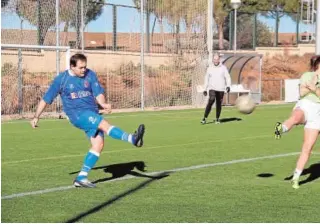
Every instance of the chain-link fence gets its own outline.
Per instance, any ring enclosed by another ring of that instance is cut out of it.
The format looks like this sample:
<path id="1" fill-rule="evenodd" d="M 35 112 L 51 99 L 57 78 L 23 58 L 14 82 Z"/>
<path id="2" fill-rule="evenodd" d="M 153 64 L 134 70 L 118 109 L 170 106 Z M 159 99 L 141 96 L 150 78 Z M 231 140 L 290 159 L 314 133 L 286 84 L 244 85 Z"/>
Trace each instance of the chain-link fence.
<path id="1" fill-rule="evenodd" d="M 300 23 L 300 18 L 298 13 L 279 12 L 273 11 L 257 11 L 253 13 L 249 13 L 241 10 L 237 14 L 237 49 L 254 49 L 257 47 L 266 47 L 289 46 L 296 46 L 303 36 L 299 34 L 307 30 L 306 26 Z M 230 10 L 228 18 L 226 16 L 224 32 L 225 37 L 229 42 L 229 49 L 233 49 L 234 37 L 234 12 Z"/>
<path id="2" fill-rule="evenodd" d="M 207 5 L 213 0 L 201 0 L 196 2 L 188 0 L 128 0 L 116 1 L 92 0 L 8 0 L 2 8 L 2 44 L 53 46 L 67 46 L 71 47 L 71 53 L 82 52 L 88 56 L 88 67 L 96 71 L 101 82 L 107 90 L 107 99 L 116 109 L 129 108 L 186 106 L 195 106 L 197 96 L 196 85 L 202 84 L 204 73 L 213 50 L 233 50 L 235 19 L 233 10 L 228 9 L 224 12 L 222 20 L 215 15 L 213 19 L 209 16 L 214 10 Z M 16 46 L 15 50 L 2 50 L 2 70 L 5 78 L 3 84 L 2 97 L 7 97 L 11 83 L 17 90 L 10 89 L 15 93 L 14 104 L 7 103 L 3 109 L 2 114 L 34 112 L 33 97 L 40 97 L 54 76 L 65 68 L 65 52 L 57 49 L 47 50 L 32 49 L 32 54 Z M 240 9 L 237 14 L 237 49 L 244 50 L 253 50 L 257 47 L 266 47 L 286 45 L 296 45 L 301 38 L 298 34 L 302 30 L 297 14 L 282 13 L 277 14 L 267 11 L 245 12 Z M 238 60 L 230 74 L 238 73 L 233 80 L 233 84 L 243 84 L 261 93 L 261 84 L 257 78 L 261 75 L 259 56 L 253 59 L 242 68 L 242 66 L 249 58 L 245 57 Z M 41 90 L 28 95 L 23 95 L 29 85 L 32 91 Z M 289 28 L 283 29 L 289 18 L 294 25 Z M 30 54 L 34 55 L 32 61 L 28 61 L 25 57 Z M 241 69 L 245 75 L 241 78 L 237 76 Z M 23 99 L 25 106 L 21 106 L 19 99 Z M 290 33 L 286 36 L 283 30 Z M 51 111 L 59 111 L 57 107 Z M 45 61 L 45 64 L 36 62 Z"/>
<path id="3" fill-rule="evenodd" d="M 208 53 L 207 45 L 208 9 L 208 0 L 202 0 L 192 5 L 188 4 L 187 0 L 175 1 L 164 1 L 148 0 L 141 8 L 141 1 L 134 1 L 132 5 L 109 4 L 102 1 L 74 0 L 45 1 L 41 0 L 29 1 L 11 0 L 3 9 L 2 17 L 9 25 L 2 27 L 3 44 L 35 45 L 44 46 L 70 46 L 73 52 L 82 51 L 89 57 L 88 66 L 96 71 L 102 84 L 107 90 L 107 100 L 116 109 L 128 108 L 165 107 L 192 105 L 193 76 L 200 72 L 197 66 Z M 58 52 L 55 56 L 47 50 L 32 49 L 27 52 L 18 45 L 13 49 L 3 49 L 2 55 L 3 59 L 2 66 L 8 80 L 2 83 L 3 91 L 1 95 L 5 96 L 11 82 L 16 86 L 11 98 L 6 98 L 9 103 L 13 97 L 16 105 L 13 109 L 9 104 L 3 108 L 2 114 L 10 114 L 34 112 L 35 102 L 39 99 L 53 78 L 62 69 L 63 52 Z M 46 64 L 29 62 L 25 57 L 31 52 L 34 61 L 45 61 Z M 58 106 L 51 106 L 48 110 L 59 112 Z M 24 95 L 29 87 L 31 91 L 29 95 Z M 9 54 L 16 55 L 9 58 Z M 11 72 L 15 69 L 18 73 Z M 59 7 L 57 11 L 56 3 Z"/>
<path id="4" fill-rule="evenodd" d="M 56 63 L 51 64 L 47 62 L 55 62 L 56 58 L 56 51 L 58 48 L 61 61 L 59 65 L 60 71 L 62 71 L 68 68 L 68 60 L 70 57 L 70 49 L 66 47 L 39 46 L 25 45 L 2 45 L 2 50 L 1 54 L 2 58 L 1 79 L 1 97 L 2 101 L 1 114 L 6 115 L 18 114 L 22 115 L 27 113 L 34 112 L 39 101 L 49 86 L 54 77 L 57 75 L 57 70 Z M 61 105 L 59 100 L 55 100 L 54 103 L 46 108 L 46 112 L 61 112 Z"/>

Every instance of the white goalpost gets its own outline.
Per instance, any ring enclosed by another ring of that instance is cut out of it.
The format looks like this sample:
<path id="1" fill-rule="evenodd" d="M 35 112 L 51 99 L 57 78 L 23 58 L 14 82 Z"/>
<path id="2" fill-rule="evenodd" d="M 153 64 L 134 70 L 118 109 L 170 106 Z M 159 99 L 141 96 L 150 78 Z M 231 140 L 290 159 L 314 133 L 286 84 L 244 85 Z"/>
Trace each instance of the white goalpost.
<path id="1" fill-rule="evenodd" d="M 35 112 L 37 103 L 53 79 L 61 72 L 69 68 L 70 52 L 70 46 L 49 46 L 29 45 L 7 44 L 1 44 L 2 71 L 2 75 L 1 91 L 3 95 L 1 113 L 3 115 L 21 115 L 25 116 Z M 46 112 L 61 113 L 61 104 L 59 100 L 57 100 L 47 108 Z"/>
<path id="2" fill-rule="evenodd" d="M 48 50 L 53 51 L 53 50 L 57 51 L 58 50 L 65 51 L 65 62 L 66 64 L 65 69 L 68 69 L 69 67 L 70 51 L 70 46 L 50 46 L 32 45 L 28 45 L 10 44 L 1 44 L 1 49 L 4 50 L 44 50 Z M 59 64 L 56 64 L 57 74 L 59 73 L 60 68 Z M 55 59 L 59 61 L 59 57 L 55 57 L 57 58 Z"/>
<path id="3" fill-rule="evenodd" d="M 214 4 L 214 0 L 208 0 L 208 6 L 207 11 L 208 9 L 207 20 L 207 39 L 208 57 L 208 64 L 211 63 L 212 63 L 213 51 L 213 19 L 214 11 L 213 13 Z"/>

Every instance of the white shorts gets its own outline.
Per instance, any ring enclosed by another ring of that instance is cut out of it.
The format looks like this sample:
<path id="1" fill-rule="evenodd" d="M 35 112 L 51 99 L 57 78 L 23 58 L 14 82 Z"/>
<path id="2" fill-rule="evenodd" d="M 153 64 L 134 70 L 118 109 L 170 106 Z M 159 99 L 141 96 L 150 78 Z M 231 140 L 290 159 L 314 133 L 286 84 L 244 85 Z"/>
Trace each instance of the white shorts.
<path id="1" fill-rule="evenodd" d="M 311 101 L 307 99 L 302 99 L 298 101 L 294 108 L 295 109 L 300 109 L 304 112 L 305 122 L 305 128 L 320 130 L 320 103 L 316 103 Z"/>

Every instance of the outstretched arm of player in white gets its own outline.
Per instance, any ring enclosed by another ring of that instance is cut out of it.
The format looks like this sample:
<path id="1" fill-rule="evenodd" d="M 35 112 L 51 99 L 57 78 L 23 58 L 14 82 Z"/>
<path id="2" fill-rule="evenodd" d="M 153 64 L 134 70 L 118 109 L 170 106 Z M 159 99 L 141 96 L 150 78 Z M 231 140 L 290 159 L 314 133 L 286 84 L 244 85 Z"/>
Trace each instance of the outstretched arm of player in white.
<path id="1" fill-rule="evenodd" d="M 204 79 L 204 86 L 203 87 L 205 91 L 207 91 L 209 82 L 209 68 L 208 66 Z"/>
<path id="2" fill-rule="evenodd" d="M 106 101 L 105 96 L 103 94 L 99 94 L 96 98 L 96 99 L 98 103 L 103 109 L 98 111 L 100 112 L 98 113 L 104 113 L 108 114 L 111 113 L 111 104 L 107 104 Z"/>
<path id="3" fill-rule="evenodd" d="M 308 83 L 305 85 L 305 89 L 306 88 L 310 91 L 308 92 L 312 92 L 314 93 L 318 96 L 320 96 L 320 90 L 318 87 L 317 89 L 318 75 L 315 75 L 313 79 Z"/>
<path id="4" fill-rule="evenodd" d="M 300 87 L 300 96 L 304 96 L 310 92 L 312 92 L 318 96 L 319 98 L 320 96 L 320 89 L 315 86 L 317 85 L 308 84 L 307 85 Z M 305 95 L 302 95 L 303 94 Z"/>
<path id="5" fill-rule="evenodd" d="M 299 94 L 300 92 L 300 97 L 304 97 L 306 95 L 311 92 L 310 89 L 307 88 L 306 85 L 300 85 Z"/>
<path id="6" fill-rule="evenodd" d="M 32 128 L 36 128 L 37 126 L 37 124 L 42 113 L 46 107 L 47 105 L 47 103 L 42 99 L 39 104 L 37 108 L 36 112 L 32 121 L 31 120 L 31 124 Z"/>
<path id="7" fill-rule="evenodd" d="M 231 85 L 231 78 L 228 70 L 225 66 L 225 70 L 224 74 L 226 82 L 227 87 L 229 87 L 230 89 Z"/>
<path id="8" fill-rule="evenodd" d="M 317 96 L 320 97 L 320 89 L 316 87 L 316 90 L 314 91 Z"/>

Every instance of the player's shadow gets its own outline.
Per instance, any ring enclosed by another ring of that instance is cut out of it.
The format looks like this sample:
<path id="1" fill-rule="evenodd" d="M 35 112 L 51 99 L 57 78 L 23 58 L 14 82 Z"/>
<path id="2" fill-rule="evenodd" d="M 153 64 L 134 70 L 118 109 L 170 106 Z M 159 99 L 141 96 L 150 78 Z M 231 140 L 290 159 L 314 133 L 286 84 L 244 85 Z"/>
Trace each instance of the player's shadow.
<path id="1" fill-rule="evenodd" d="M 114 179 L 123 177 L 127 175 L 131 175 L 137 177 L 144 177 L 152 179 L 160 179 L 164 177 L 164 176 L 159 175 L 155 176 L 149 175 L 140 172 L 144 172 L 145 172 L 146 164 L 142 161 L 135 161 L 133 162 L 115 164 L 104 166 L 93 168 L 96 169 L 104 169 L 102 170 L 106 173 L 110 173 L 112 175 L 111 177 L 103 178 L 93 181 L 93 183 L 98 183 L 108 181 Z M 139 172 L 135 171 L 134 169 L 138 170 Z"/>
<path id="2" fill-rule="evenodd" d="M 271 173 L 261 173 L 257 175 L 257 177 L 266 178 L 272 177 L 275 175 Z"/>
<path id="3" fill-rule="evenodd" d="M 234 117 L 230 117 L 232 118 L 222 118 L 220 119 L 220 123 L 226 123 L 236 121 L 242 121 L 242 119 L 240 118 Z M 215 123 L 215 119 L 214 121 L 207 122 L 206 124 L 210 124 Z"/>
<path id="4" fill-rule="evenodd" d="M 112 180 L 114 179 L 123 177 L 127 175 L 131 175 L 137 177 L 144 177 L 152 179 L 159 179 L 165 177 L 160 175 L 153 176 L 142 173 L 140 172 L 146 172 L 145 168 L 146 168 L 145 162 L 141 161 L 134 161 L 132 162 L 115 164 L 103 166 L 95 167 L 91 170 L 103 170 L 103 172 L 111 174 L 111 177 L 102 178 L 94 181 L 91 183 L 98 183 Z M 73 174 L 78 173 L 81 171 L 75 171 L 68 174 Z M 139 172 L 135 171 L 135 169 L 139 171 L 141 171 Z"/>
<path id="5" fill-rule="evenodd" d="M 314 181 L 319 178 L 320 178 L 320 162 L 310 165 L 307 169 L 304 169 L 301 175 L 301 176 L 308 175 L 307 179 L 303 180 L 298 183 L 301 185 L 306 184 L 310 182 Z M 293 176 L 293 175 L 287 177 L 283 180 L 291 180 Z"/>
<path id="6" fill-rule="evenodd" d="M 99 204 L 92 208 L 86 211 L 82 212 L 75 216 L 70 219 L 66 220 L 65 223 L 72 223 L 77 222 L 86 217 L 92 214 L 96 213 L 105 208 L 122 199 L 129 195 L 134 193 L 144 188 L 148 185 L 155 181 L 157 181 L 165 177 L 169 176 L 169 172 L 163 172 L 158 174 L 156 174 L 158 175 L 153 177 L 155 178 L 149 179 L 147 180 L 130 189 L 123 192 L 111 198 L 104 202 Z"/>

